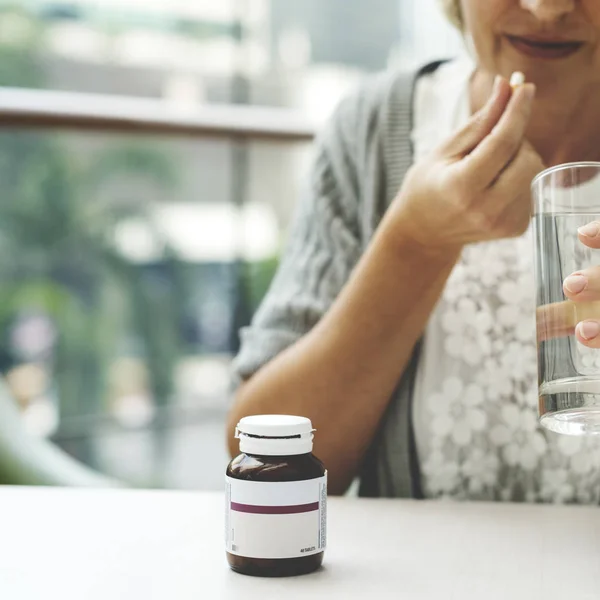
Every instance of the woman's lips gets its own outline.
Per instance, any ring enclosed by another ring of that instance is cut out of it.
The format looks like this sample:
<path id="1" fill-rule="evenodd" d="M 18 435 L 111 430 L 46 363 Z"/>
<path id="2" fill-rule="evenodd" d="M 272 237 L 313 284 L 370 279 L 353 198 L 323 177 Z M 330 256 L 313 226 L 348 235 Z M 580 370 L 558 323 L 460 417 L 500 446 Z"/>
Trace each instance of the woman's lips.
<path id="1" fill-rule="evenodd" d="M 582 48 L 584 44 L 583 42 L 555 41 L 541 40 L 507 35 L 506 37 L 513 47 L 523 54 L 530 57 L 541 59 L 561 59 L 566 58 L 574 54 Z"/>

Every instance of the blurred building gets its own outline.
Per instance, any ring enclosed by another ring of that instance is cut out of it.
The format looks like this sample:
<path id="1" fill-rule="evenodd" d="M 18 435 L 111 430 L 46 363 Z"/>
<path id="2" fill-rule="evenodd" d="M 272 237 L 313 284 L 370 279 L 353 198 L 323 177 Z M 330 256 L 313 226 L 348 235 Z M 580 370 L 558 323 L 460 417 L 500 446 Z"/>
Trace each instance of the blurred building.
<path id="1" fill-rule="evenodd" d="M 272 13 L 271 26 L 275 41 L 274 50 L 285 45 L 287 39 L 297 36 L 297 43 L 301 43 L 301 34 L 305 34 L 310 44 L 310 62 L 314 64 L 326 63 L 347 66 L 371 71 L 385 68 L 391 49 L 398 43 L 400 3 L 398 0 L 370 0 L 367 9 L 364 0 L 305 0 L 299 2 L 289 2 L 289 0 L 272 0 Z M 364 12 L 368 9 L 368 19 Z"/>

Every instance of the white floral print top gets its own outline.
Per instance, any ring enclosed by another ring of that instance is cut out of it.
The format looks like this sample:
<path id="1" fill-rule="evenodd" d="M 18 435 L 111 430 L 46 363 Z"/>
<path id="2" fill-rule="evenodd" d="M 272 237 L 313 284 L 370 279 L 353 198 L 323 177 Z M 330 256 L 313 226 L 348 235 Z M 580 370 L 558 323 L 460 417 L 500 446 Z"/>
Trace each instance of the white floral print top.
<path id="1" fill-rule="evenodd" d="M 537 387 L 534 297 L 533 246 L 530 231 L 520 238 L 471 245 L 465 249 L 426 328 L 422 353 L 416 379 L 413 418 L 425 497 L 441 498 L 544 502 L 598 503 L 600 499 L 600 439 L 562 436 L 544 431 L 537 423 Z M 468 84 L 473 69 L 472 63 L 465 59 L 447 64 L 419 81 L 416 93 L 413 139 L 416 159 L 425 155 L 465 122 L 469 115 Z"/>

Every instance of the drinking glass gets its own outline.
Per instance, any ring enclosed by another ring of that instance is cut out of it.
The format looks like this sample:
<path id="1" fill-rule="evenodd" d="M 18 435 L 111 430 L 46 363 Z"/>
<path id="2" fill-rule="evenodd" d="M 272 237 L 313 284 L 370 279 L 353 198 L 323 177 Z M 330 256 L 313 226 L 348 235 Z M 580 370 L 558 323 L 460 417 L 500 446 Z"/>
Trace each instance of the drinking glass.
<path id="1" fill-rule="evenodd" d="M 543 171 L 533 182 L 535 262 L 537 293 L 536 319 L 537 323 L 539 402 L 540 423 L 547 429 L 566 434 L 600 434 L 600 350 L 587 348 L 576 340 L 575 327 L 579 321 L 591 318 L 600 319 L 600 301 L 573 302 L 564 297 L 563 280 L 574 272 L 600 264 L 600 251 L 587 247 L 578 238 L 578 228 L 592 221 L 600 221 L 600 163 L 582 162 L 560 165 Z"/>

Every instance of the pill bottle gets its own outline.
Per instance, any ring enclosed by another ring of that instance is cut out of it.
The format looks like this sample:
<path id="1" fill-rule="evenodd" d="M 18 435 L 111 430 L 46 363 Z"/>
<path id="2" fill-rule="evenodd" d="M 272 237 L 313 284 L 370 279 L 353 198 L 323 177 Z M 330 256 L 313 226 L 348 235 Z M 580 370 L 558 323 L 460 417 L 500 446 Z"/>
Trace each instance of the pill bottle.
<path id="1" fill-rule="evenodd" d="M 260 415 L 243 418 L 236 427 L 236 436 L 239 440 L 240 455 L 233 459 L 226 469 L 226 551 L 229 564 L 234 571 L 248 575 L 274 577 L 302 575 L 315 571 L 322 565 L 326 540 L 327 473 L 322 462 L 313 455 L 313 429 L 310 419 L 285 415 Z"/>

